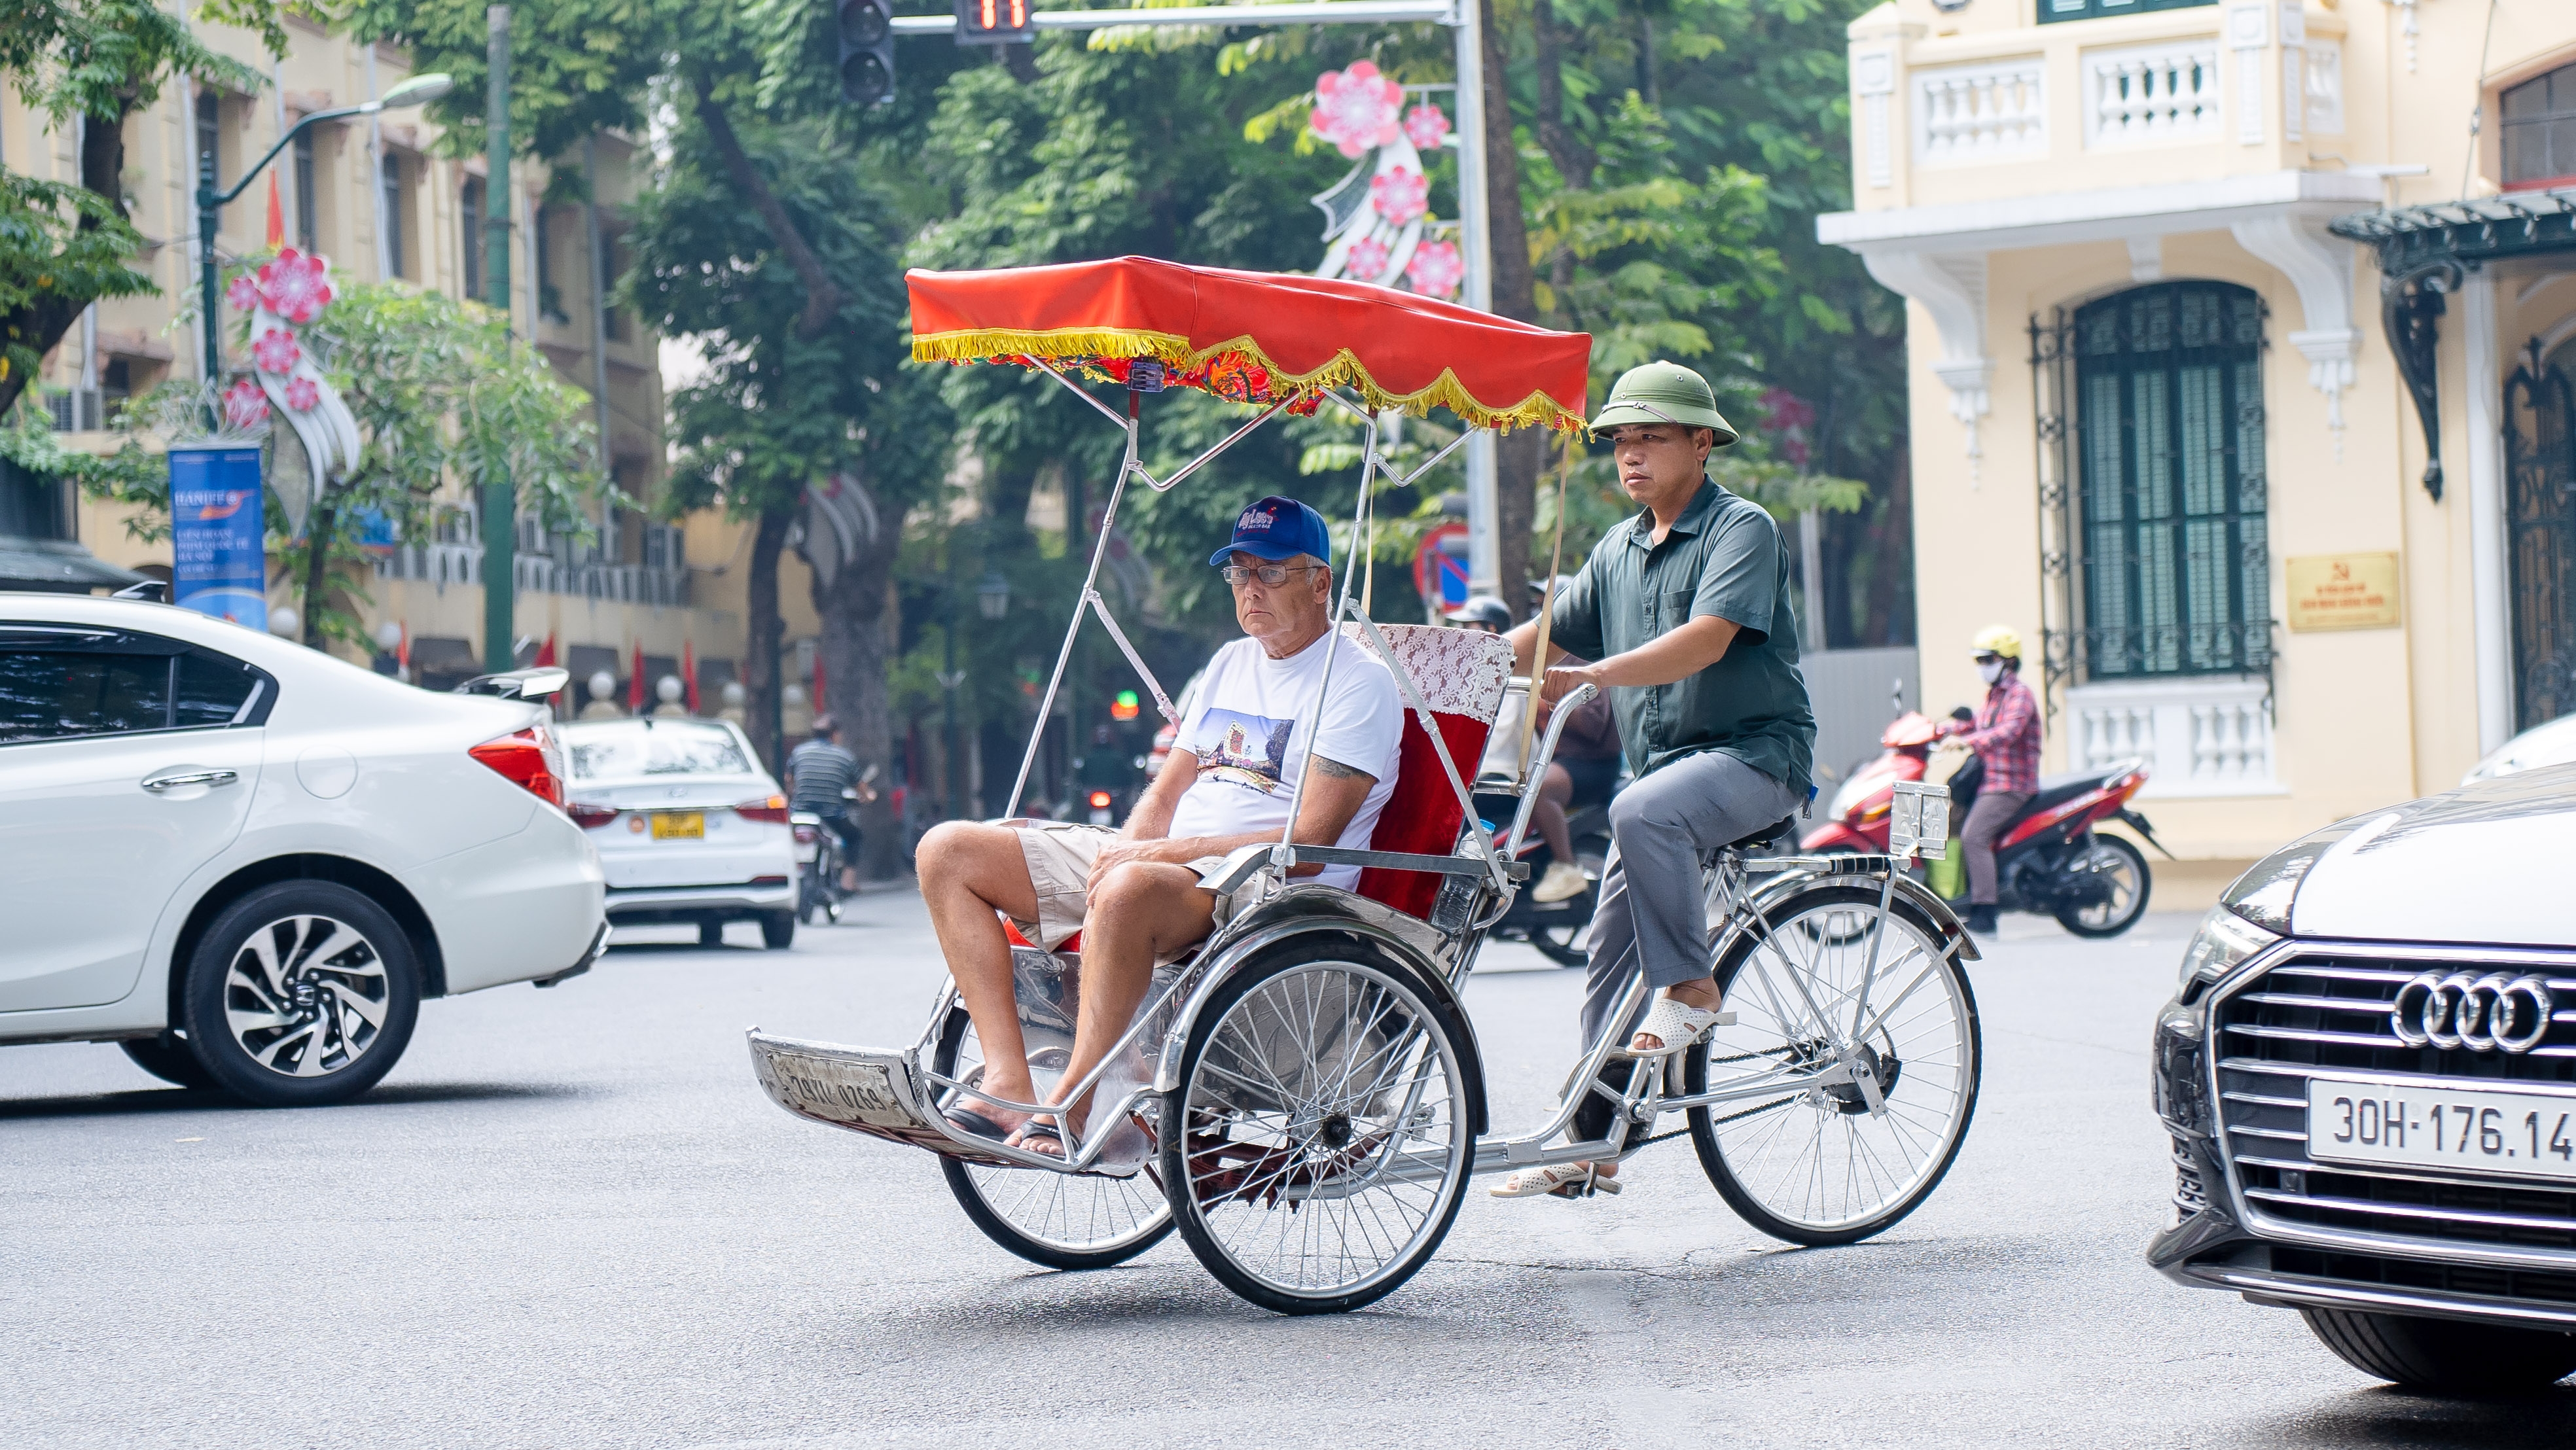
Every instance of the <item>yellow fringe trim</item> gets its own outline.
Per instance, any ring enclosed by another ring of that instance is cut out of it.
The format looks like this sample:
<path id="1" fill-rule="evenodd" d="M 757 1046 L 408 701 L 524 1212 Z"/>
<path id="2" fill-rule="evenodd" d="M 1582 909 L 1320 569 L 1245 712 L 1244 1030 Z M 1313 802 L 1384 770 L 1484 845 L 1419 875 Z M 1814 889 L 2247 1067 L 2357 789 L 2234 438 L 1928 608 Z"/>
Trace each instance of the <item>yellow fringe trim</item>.
<path id="1" fill-rule="evenodd" d="M 1224 354 L 1248 357 L 1270 374 L 1275 391 L 1314 392 L 1337 386 L 1350 386 L 1370 408 L 1426 416 L 1437 406 L 1474 426 L 1502 431 L 1539 425 L 1562 431 L 1581 431 L 1586 421 L 1540 389 L 1508 407 L 1496 408 L 1476 399 L 1449 368 L 1427 386 L 1409 394 L 1397 394 L 1381 386 L 1349 349 L 1339 349 L 1325 364 L 1300 375 L 1278 365 L 1248 334 L 1196 351 L 1179 335 L 1146 330 L 1102 328 L 1037 331 L 990 329 L 916 335 L 912 349 L 916 362 L 1006 361 L 1018 356 L 1065 360 L 1104 358 L 1156 358 L 1177 371 L 1187 371 Z"/>

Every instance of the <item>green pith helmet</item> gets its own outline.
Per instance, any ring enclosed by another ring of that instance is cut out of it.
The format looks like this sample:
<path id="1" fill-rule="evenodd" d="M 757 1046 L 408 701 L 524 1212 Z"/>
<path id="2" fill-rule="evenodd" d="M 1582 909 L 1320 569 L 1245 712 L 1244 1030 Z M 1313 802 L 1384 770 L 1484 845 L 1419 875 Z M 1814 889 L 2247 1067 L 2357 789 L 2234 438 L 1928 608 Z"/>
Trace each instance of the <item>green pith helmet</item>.
<path id="1" fill-rule="evenodd" d="M 1714 429 L 1718 447 L 1736 442 L 1738 434 L 1717 411 L 1711 387 L 1699 373 L 1678 364 L 1659 360 L 1632 369 L 1618 379 L 1600 413 L 1588 425 L 1594 433 L 1623 425 L 1661 423 Z"/>

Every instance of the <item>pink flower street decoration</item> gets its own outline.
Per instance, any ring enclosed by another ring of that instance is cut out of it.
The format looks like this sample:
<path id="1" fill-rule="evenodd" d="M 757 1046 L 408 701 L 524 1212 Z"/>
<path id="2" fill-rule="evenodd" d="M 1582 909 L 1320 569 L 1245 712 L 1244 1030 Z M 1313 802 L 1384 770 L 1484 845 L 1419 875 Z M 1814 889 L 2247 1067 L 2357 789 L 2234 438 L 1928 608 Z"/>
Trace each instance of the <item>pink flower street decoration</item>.
<path id="1" fill-rule="evenodd" d="M 260 386 L 247 377 L 236 380 L 223 394 L 223 403 L 226 420 L 235 429 L 248 430 L 264 422 L 269 414 L 269 405 Z"/>
<path id="2" fill-rule="evenodd" d="M 1391 142 L 1402 132 L 1398 120 L 1403 94 L 1401 85 L 1382 75 L 1373 62 L 1361 59 L 1343 71 L 1322 73 L 1316 81 L 1317 104 L 1310 113 L 1309 125 L 1317 135 L 1335 144 L 1345 157 L 1356 158 L 1370 148 Z"/>
<path id="3" fill-rule="evenodd" d="M 252 353 L 255 366 L 262 372 L 284 374 L 291 373 L 303 357 L 302 351 L 293 334 L 281 328 L 269 328 L 253 342 Z"/>
<path id="4" fill-rule="evenodd" d="M 1778 435 L 1780 452 L 1792 465 L 1803 470 L 1808 466 L 1811 456 L 1808 433 L 1818 415 L 1812 403 L 1784 389 L 1772 387 L 1760 395 L 1759 404 L 1763 411 L 1765 430 Z"/>
<path id="5" fill-rule="evenodd" d="M 240 311 L 250 311 L 265 305 L 266 299 L 256 278 L 251 273 L 244 273 L 235 276 L 228 286 L 226 297 L 231 306 Z"/>
<path id="6" fill-rule="evenodd" d="M 1344 274 L 1362 281 L 1376 282 L 1386 273 L 1390 259 L 1389 249 L 1382 243 L 1373 238 L 1364 238 L 1353 243 L 1344 256 Z"/>
<path id="7" fill-rule="evenodd" d="M 1422 216 L 1427 210 L 1428 181 L 1422 172 L 1398 166 L 1374 177 L 1371 182 L 1371 201 L 1378 213 L 1393 225 L 1403 226 Z"/>
<path id="8" fill-rule="evenodd" d="M 284 391 L 286 404 L 290 410 L 297 412 L 310 411 L 320 400 L 319 385 L 310 377 L 296 377 L 289 381 Z"/>
<path id="9" fill-rule="evenodd" d="M 1417 105 L 1405 113 L 1402 125 L 1406 136 L 1418 150 L 1429 151 L 1442 145 L 1450 133 L 1451 127 L 1448 118 L 1438 107 L 1425 103 Z"/>
<path id="10" fill-rule="evenodd" d="M 259 269 L 259 280 L 272 309 L 293 324 L 304 325 L 333 300 L 334 294 L 327 280 L 328 262 L 317 256 L 306 256 L 289 247 Z"/>
<path id="11" fill-rule="evenodd" d="M 1416 293 L 1437 298 L 1447 298 L 1455 294 L 1463 277 L 1463 261 L 1459 247 L 1449 241 L 1431 241 L 1420 244 L 1406 270 L 1407 279 Z"/>

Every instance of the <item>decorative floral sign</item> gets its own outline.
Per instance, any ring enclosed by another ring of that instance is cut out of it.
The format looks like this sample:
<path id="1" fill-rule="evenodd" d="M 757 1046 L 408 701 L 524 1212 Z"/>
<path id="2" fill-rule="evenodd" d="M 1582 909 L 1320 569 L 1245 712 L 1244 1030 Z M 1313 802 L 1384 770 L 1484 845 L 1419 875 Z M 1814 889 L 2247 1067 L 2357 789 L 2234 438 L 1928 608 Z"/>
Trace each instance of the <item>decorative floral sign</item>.
<path id="1" fill-rule="evenodd" d="M 1404 109 L 1404 87 L 1365 60 L 1318 77 L 1309 124 L 1314 133 L 1360 163 L 1337 185 L 1313 200 L 1327 215 L 1327 253 L 1315 274 L 1406 288 L 1443 299 L 1455 295 L 1464 272 L 1457 244 L 1437 238 L 1442 230 L 1429 210 L 1429 183 L 1421 152 L 1446 145 L 1453 131 L 1446 113 L 1428 102 Z"/>
<path id="2" fill-rule="evenodd" d="M 300 330 L 314 321 L 334 300 L 327 260 L 286 248 L 255 269 L 236 275 L 226 294 L 232 306 L 248 314 L 252 376 L 236 381 L 224 395 L 227 415 L 238 427 L 252 426 L 277 407 L 306 450 L 315 489 L 353 464 L 361 448 L 355 418 L 322 373 Z M 312 499 L 284 497 L 291 532 L 300 532 Z"/>
<path id="3" fill-rule="evenodd" d="M 1345 157 L 1356 159 L 1369 149 L 1394 141 L 1402 132 L 1398 120 L 1403 98 L 1402 86 L 1382 75 L 1372 62 L 1362 59 L 1341 72 L 1325 72 L 1316 82 L 1317 106 L 1311 111 L 1309 124 L 1318 136 L 1334 143 Z"/>

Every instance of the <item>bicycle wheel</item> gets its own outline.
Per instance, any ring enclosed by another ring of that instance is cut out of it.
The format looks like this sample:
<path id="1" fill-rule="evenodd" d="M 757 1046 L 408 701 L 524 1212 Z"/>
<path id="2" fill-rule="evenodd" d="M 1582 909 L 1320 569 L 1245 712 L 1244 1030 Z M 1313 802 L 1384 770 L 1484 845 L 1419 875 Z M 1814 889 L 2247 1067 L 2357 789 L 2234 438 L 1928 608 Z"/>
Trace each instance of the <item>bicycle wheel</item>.
<path id="1" fill-rule="evenodd" d="M 994 1167 L 941 1157 L 942 1176 L 972 1222 L 998 1245 L 1027 1260 L 1061 1270 L 1105 1269 L 1141 1254 L 1171 1232 L 1170 1206 L 1148 1169 L 1127 1178 L 1067 1174 L 1042 1169 Z M 934 1071 L 962 1082 L 979 1081 L 983 1059 L 968 1015 L 962 1008 L 952 1011 L 933 1060 Z"/>
<path id="2" fill-rule="evenodd" d="M 1981 1068 L 1981 1039 L 1973 992 L 1930 915 L 1899 896 L 1881 918 L 1872 887 L 1818 885 L 1799 892 L 1767 912 L 1770 933 L 1749 932 L 1730 945 L 1715 974 L 1738 1025 L 1719 1029 L 1684 1057 L 1685 1085 L 1694 1094 L 1743 1079 L 1745 1098 L 1689 1111 L 1689 1130 L 1703 1168 L 1731 1208 L 1756 1228 L 1782 1240 L 1812 1246 L 1854 1242 L 1882 1232 L 1926 1200 L 1953 1162 L 1973 1116 Z M 1844 1042 L 1880 1085 L 1884 1111 L 1873 1113 L 1862 1088 L 1850 1082 L 1759 1091 L 1756 1078 L 1784 1067 L 1833 1063 Z"/>
<path id="3" fill-rule="evenodd" d="M 1462 1202 L 1474 1149 L 1458 1045 L 1410 972 L 1378 961 L 1288 957 L 1244 967 L 1204 1006 L 1188 1038 L 1179 1091 L 1166 1098 L 1161 1144 L 1163 1176 L 1183 1238 L 1212 1276 L 1252 1304 L 1289 1314 L 1344 1312 L 1371 1303 L 1401 1285 L 1438 1249 Z"/>

